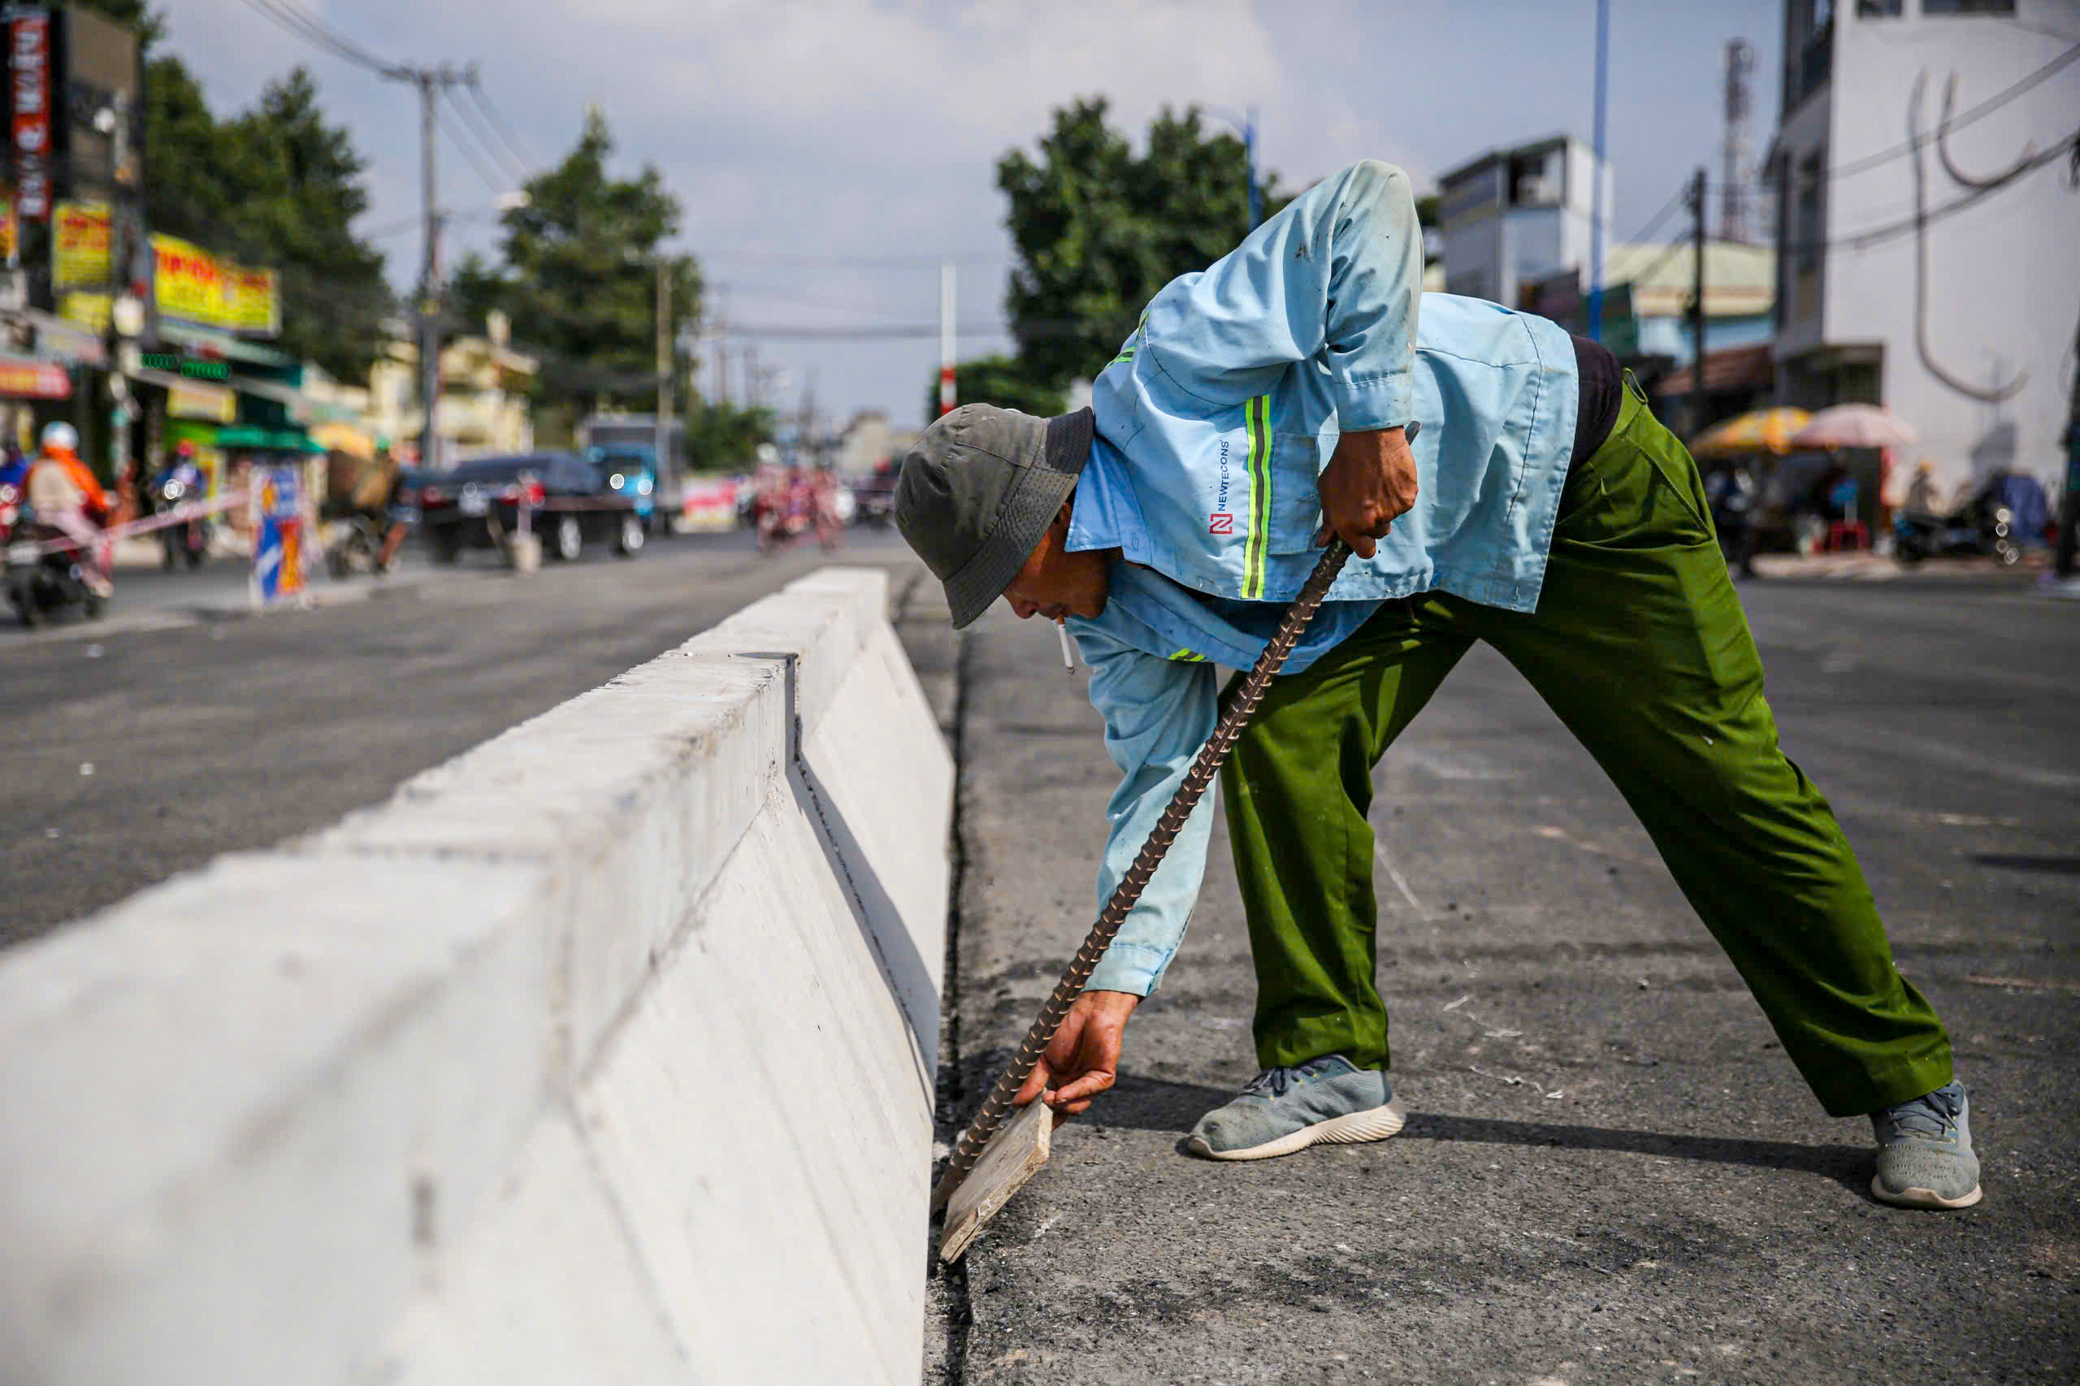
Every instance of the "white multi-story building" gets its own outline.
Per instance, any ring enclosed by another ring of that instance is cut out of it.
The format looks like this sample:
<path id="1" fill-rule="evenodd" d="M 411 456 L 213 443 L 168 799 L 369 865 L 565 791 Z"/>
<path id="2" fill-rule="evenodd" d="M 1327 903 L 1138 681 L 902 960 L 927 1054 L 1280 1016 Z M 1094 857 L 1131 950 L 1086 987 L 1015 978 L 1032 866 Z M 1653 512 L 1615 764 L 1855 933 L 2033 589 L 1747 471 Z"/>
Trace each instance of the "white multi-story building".
<path id="1" fill-rule="evenodd" d="M 1782 119 L 1769 161 L 1778 196 L 1776 370 L 1779 402 L 1813 408 L 1849 401 L 1882 403 L 1919 432 L 1920 443 L 1896 452 L 1886 496 L 1895 503 L 1923 460 L 1946 498 L 1966 494 L 1989 475 L 2009 470 L 2035 474 L 2055 496 L 2064 470 L 2061 436 L 2067 416 L 2080 297 L 2080 198 L 2069 181 L 2070 141 L 2080 124 L 2080 0 L 1786 0 Z"/>
<path id="2" fill-rule="evenodd" d="M 1590 147 L 1568 136 L 1556 135 L 1532 143 L 1488 152 L 1440 176 L 1440 229 L 1443 240 L 1444 290 L 1519 307 L 1520 286 L 1571 269 L 1586 269 L 1591 258 L 1596 160 Z M 1609 207 L 1610 171 L 1606 162 L 1603 177 Z"/>

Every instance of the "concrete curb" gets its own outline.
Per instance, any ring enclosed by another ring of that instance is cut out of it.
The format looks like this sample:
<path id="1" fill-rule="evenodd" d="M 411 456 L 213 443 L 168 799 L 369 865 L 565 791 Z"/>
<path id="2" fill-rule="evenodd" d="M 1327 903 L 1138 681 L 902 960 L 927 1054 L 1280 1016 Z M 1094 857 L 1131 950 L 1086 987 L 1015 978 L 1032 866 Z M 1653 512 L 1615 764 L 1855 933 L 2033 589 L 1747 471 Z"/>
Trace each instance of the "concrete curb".
<path id="1" fill-rule="evenodd" d="M 390 802 L 272 852 L 228 857 L 0 960 L 0 1381 L 249 1382 L 916 1380 L 921 1361 L 927 1202 L 953 766 L 888 620 L 882 572 L 825 569 L 662 656 L 407 783 Z"/>

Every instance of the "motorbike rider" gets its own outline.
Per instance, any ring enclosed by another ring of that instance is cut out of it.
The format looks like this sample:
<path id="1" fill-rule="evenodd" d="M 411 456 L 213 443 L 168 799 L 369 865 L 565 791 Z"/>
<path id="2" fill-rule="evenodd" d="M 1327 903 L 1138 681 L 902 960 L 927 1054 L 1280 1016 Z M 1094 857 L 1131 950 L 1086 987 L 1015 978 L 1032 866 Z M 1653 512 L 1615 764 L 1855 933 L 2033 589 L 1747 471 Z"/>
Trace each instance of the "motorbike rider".
<path id="1" fill-rule="evenodd" d="M 4 446 L 4 455 L 0 455 L 0 487 L 11 487 L 19 491 L 24 484 L 29 465 L 29 459 L 20 447 L 10 439 Z"/>
<path id="2" fill-rule="evenodd" d="M 77 544 L 81 571 L 88 590 L 105 599 L 113 594 L 110 555 L 101 532 L 112 507 L 111 498 L 77 454 L 78 434 L 70 424 L 61 421 L 48 424 L 42 432 L 40 454 L 26 473 L 26 497 L 39 525 L 63 535 Z"/>
<path id="3" fill-rule="evenodd" d="M 1715 530 L 1720 539 L 1729 567 L 1743 578 L 1755 577 L 1754 561 L 1755 539 L 1752 522 L 1757 485 L 1750 471 L 1740 461 L 1732 461 L 1714 471 L 1706 480 L 1706 490 Z"/>
<path id="4" fill-rule="evenodd" d="M 164 470 L 151 483 L 150 497 L 154 511 L 169 512 L 179 505 L 204 499 L 207 479 L 198 462 L 196 445 L 191 439 L 178 442 Z M 184 551 L 192 552 L 191 562 L 199 561 L 208 546 L 208 527 L 204 520 L 197 518 L 163 532 L 167 566 L 171 567 Z"/>
<path id="5" fill-rule="evenodd" d="M 403 479 L 402 468 L 394 456 L 391 440 L 386 436 L 377 439 L 374 457 L 357 481 L 353 495 L 354 508 L 377 530 L 383 532 L 383 543 L 374 565 L 378 573 L 387 572 L 406 536 L 407 526 L 399 514 Z"/>
<path id="6" fill-rule="evenodd" d="M 196 458 L 196 445 L 190 440 L 182 440 L 176 446 L 166 468 L 154 482 L 155 492 L 162 490 L 169 481 L 176 481 L 182 484 L 182 495 L 189 497 L 199 497 L 203 489 L 204 477 Z"/>

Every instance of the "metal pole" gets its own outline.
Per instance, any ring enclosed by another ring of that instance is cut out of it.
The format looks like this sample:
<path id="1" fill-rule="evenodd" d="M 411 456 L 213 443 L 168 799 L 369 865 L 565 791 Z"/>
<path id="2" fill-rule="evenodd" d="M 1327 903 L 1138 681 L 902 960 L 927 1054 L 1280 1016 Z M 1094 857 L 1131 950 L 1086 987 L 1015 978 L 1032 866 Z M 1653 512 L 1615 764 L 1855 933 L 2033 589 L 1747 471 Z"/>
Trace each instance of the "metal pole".
<path id="1" fill-rule="evenodd" d="M 942 417 L 956 407 L 957 400 L 955 311 L 956 269 L 950 261 L 941 266 L 941 315 L 940 334 L 941 356 L 939 412 Z"/>
<path id="2" fill-rule="evenodd" d="M 1594 111 L 1591 228 L 1592 234 L 1586 326 L 1589 339 L 1600 342 L 1602 323 L 1605 226 L 1605 175 L 1609 0 L 1598 0 L 1595 66 L 1595 107 Z"/>
<path id="3" fill-rule="evenodd" d="M 438 287 L 438 243 L 441 219 L 437 206 L 435 150 L 437 74 L 429 69 L 412 73 L 421 101 L 422 173 L 422 206 L 424 217 L 424 249 L 419 301 L 420 317 L 419 346 L 423 421 L 420 442 L 420 466 L 430 468 L 440 465 L 436 414 L 439 394 Z"/>
<path id="4" fill-rule="evenodd" d="M 1261 197 L 1256 171 L 1255 153 L 1256 143 L 1256 111 L 1252 108 L 1247 110 L 1244 131 L 1247 177 L 1247 188 L 1249 215 L 1249 229 L 1254 230 L 1261 222 Z"/>
<path id="5" fill-rule="evenodd" d="M 1705 383 L 1706 321 L 1704 300 L 1706 244 L 1705 228 L 1707 175 L 1705 168 L 1699 167 L 1695 172 L 1690 199 L 1694 213 L 1692 295 L 1691 311 L 1694 350 L 1691 416 L 1689 433 L 1693 438 L 1706 427 L 1708 403 Z"/>
<path id="6" fill-rule="evenodd" d="M 654 415 L 655 483 L 661 490 L 676 480 L 677 472 L 669 452 L 670 428 L 673 404 L 673 353 L 671 327 L 671 288 L 668 258 L 659 253 L 656 258 L 656 343 L 657 397 Z"/>
<path id="7" fill-rule="evenodd" d="M 2080 357 L 2076 357 L 2069 399 L 2069 413 L 2062 440 L 2066 450 L 2067 469 L 2060 505 L 2058 536 L 2054 554 L 2054 571 L 2062 580 L 2073 577 L 2076 570 L 2076 554 L 2080 554 Z M 2080 351 L 2080 334 L 2076 334 L 2076 351 Z"/>

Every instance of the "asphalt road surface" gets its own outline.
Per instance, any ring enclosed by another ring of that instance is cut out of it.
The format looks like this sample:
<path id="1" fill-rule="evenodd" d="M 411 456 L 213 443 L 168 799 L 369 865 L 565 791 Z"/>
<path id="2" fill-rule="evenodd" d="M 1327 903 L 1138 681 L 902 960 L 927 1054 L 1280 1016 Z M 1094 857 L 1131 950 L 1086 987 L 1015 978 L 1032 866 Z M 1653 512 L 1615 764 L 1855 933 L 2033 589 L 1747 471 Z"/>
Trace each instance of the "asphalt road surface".
<path id="1" fill-rule="evenodd" d="M 1467 658 L 1378 772 L 1380 971 L 1393 1016 L 1394 1084 L 1409 1125 L 1393 1141 L 1220 1165 L 1181 1153 L 1187 1128 L 1250 1077 L 1253 981 L 1223 828 L 1216 827 L 1205 892 L 1180 958 L 1129 1027 L 1121 1086 L 1055 1136 L 1054 1157 L 935 1291 L 940 1315 L 927 1379 L 973 1383 L 1411 1381 L 1431 1383 L 2047 1381 L 2080 1380 L 2080 778 L 2080 607 L 2009 586 L 1763 582 L 1743 588 L 1786 747 L 1830 796 L 1869 874 L 1901 963 L 1951 1027 L 1984 1165 L 1985 1203 L 1959 1215 L 1899 1212 L 1869 1198 L 1869 1124 L 1825 1118 L 1615 791 L 1510 667 L 1482 649 Z M 1092 871 L 1114 782 L 1081 681 L 1064 679 L 1044 623 L 1018 624 L 998 609 L 960 643 L 960 880 L 941 1140 L 977 1105 L 1093 917 Z M 922 663 L 947 665 L 954 642 L 905 625 Z"/>
<path id="2" fill-rule="evenodd" d="M 408 568 L 382 586 L 364 577 L 335 595 L 375 597 L 319 610 L 243 618 L 243 570 L 221 561 L 198 575 L 124 571 L 110 620 L 32 636 L 8 629 L 0 643 L 0 946 L 34 936 L 230 850 L 263 847 L 385 798 L 402 780 L 659 654 L 826 560 L 811 544 L 761 559 L 739 533 L 656 542 L 633 562 L 598 554 L 518 578 L 476 554 L 454 569 Z M 914 563 L 894 535 L 859 530 L 836 562 Z"/>

